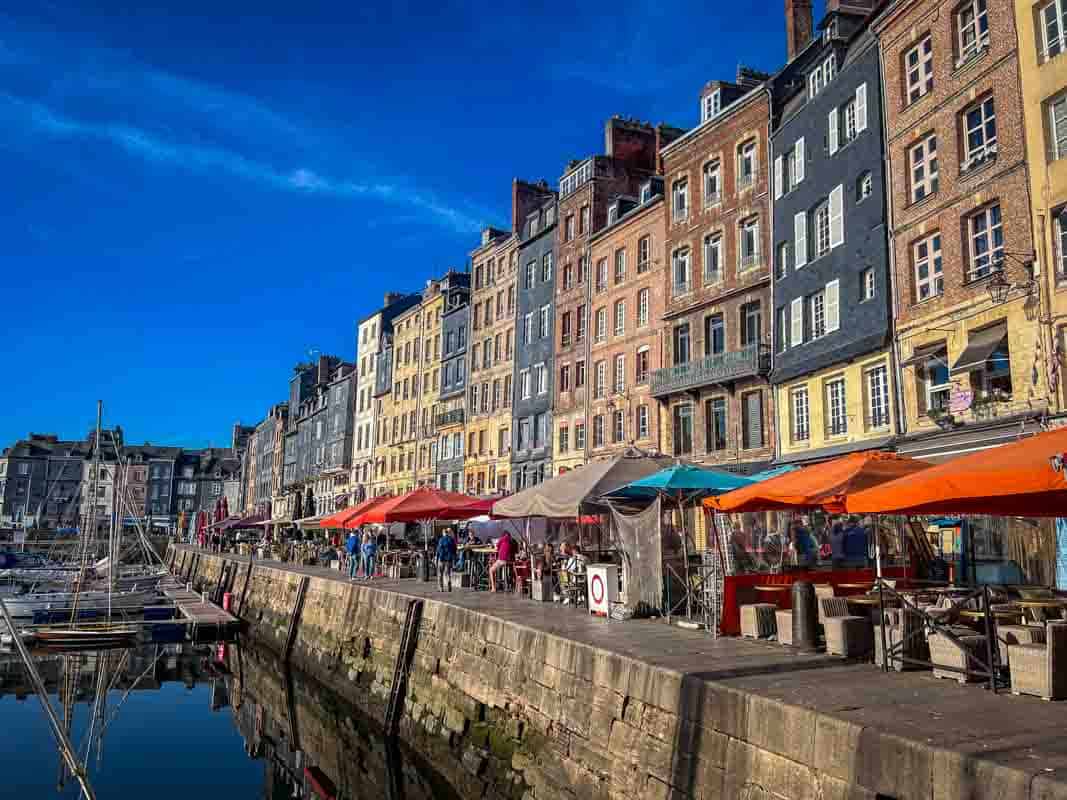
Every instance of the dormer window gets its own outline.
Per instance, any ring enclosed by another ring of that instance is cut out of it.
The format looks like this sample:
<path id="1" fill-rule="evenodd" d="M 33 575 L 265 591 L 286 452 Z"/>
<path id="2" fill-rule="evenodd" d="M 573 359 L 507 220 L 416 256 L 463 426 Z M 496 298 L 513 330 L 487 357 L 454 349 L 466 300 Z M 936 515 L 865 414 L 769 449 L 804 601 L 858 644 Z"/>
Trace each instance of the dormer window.
<path id="1" fill-rule="evenodd" d="M 545 214 L 545 226 L 547 227 L 552 225 L 555 221 L 555 207 L 553 206 L 546 209 Z"/>
<path id="2" fill-rule="evenodd" d="M 717 116 L 721 111 L 721 93 L 718 88 L 703 98 L 702 109 L 702 116 L 701 121 L 704 122 Z"/>
<path id="3" fill-rule="evenodd" d="M 619 205 L 617 201 L 608 208 L 607 224 L 611 225 L 618 221 L 619 214 Z"/>
<path id="4" fill-rule="evenodd" d="M 809 98 L 813 98 L 823 90 L 833 78 L 836 74 L 836 55 L 831 54 L 808 75 Z"/>
<path id="5" fill-rule="evenodd" d="M 833 19 L 827 23 L 823 31 L 823 43 L 828 44 L 837 34 L 837 20 Z"/>
<path id="6" fill-rule="evenodd" d="M 652 186 L 650 181 L 642 184 L 640 191 L 640 202 L 642 205 L 650 201 L 652 194 Z"/>

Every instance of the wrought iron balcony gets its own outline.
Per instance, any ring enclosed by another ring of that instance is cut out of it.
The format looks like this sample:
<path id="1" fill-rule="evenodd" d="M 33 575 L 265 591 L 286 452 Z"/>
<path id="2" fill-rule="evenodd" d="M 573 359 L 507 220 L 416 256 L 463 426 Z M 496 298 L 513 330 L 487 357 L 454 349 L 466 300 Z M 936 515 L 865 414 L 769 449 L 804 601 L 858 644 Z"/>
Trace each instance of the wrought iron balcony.
<path id="1" fill-rule="evenodd" d="M 460 408 L 447 412 L 441 413 L 437 415 L 437 427 L 442 427 L 454 424 L 460 424 L 464 422 L 465 409 Z"/>
<path id="2" fill-rule="evenodd" d="M 659 396 L 704 386 L 731 382 L 737 380 L 766 374 L 770 368 L 769 348 L 762 344 L 753 344 L 738 350 L 707 356 L 682 364 L 653 371 L 651 381 L 651 394 Z"/>

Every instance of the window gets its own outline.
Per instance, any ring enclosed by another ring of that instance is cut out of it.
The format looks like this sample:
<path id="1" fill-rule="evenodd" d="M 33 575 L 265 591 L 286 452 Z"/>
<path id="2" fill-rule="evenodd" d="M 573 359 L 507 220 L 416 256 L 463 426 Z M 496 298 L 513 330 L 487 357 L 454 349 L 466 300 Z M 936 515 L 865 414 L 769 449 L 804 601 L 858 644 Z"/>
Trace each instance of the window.
<path id="1" fill-rule="evenodd" d="M 606 258 L 602 258 L 597 263 L 596 267 L 595 284 L 594 288 L 597 293 L 603 292 L 607 289 L 608 281 L 608 266 Z"/>
<path id="2" fill-rule="evenodd" d="M 615 202 L 608 208 L 607 223 L 609 226 L 614 224 L 618 219 L 619 213 L 619 203 Z"/>
<path id="3" fill-rule="evenodd" d="M 693 408 L 691 403 L 684 403 L 675 406 L 673 410 L 673 433 L 674 455 L 678 456 L 691 454 L 693 450 Z"/>
<path id="4" fill-rule="evenodd" d="M 970 267 L 968 271 L 968 280 L 974 280 L 984 277 L 1001 268 L 1004 247 L 1000 203 L 995 203 L 973 215 L 968 220 L 970 253 Z"/>
<path id="5" fill-rule="evenodd" d="M 639 440 L 648 438 L 650 434 L 649 427 L 649 410 L 647 405 L 642 404 L 637 407 L 636 412 L 636 438 Z"/>
<path id="6" fill-rule="evenodd" d="M 740 309 L 741 335 L 741 347 L 757 345 L 761 337 L 761 305 L 759 301 L 753 301 L 742 305 Z"/>
<path id="7" fill-rule="evenodd" d="M 688 180 L 683 178 L 674 182 L 672 190 L 672 199 L 673 218 L 676 222 L 686 220 L 688 213 Z"/>
<path id="8" fill-rule="evenodd" d="M 759 218 L 755 217 L 744 221 L 740 224 L 739 241 L 740 270 L 744 270 L 757 266 L 759 259 Z"/>
<path id="9" fill-rule="evenodd" d="M 540 308 L 538 329 L 539 338 L 543 339 L 550 336 L 550 305 L 545 305 Z"/>
<path id="10" fill-rule="evenodd" d="M 801 442 L 810 440 L 809 408 L 808 387 L 799 387 L 791 390 L 791 402 L 792 430 L 792 442 Z"/>
<path id="11" fill-rule="evenodd" d="M 1039 24 L 1041 30 L 1043 55 L 1045 60 L 1051 59 L 1067 50 L 1067 0 L 1053 0 L 1042 7 L 1040 11 Z"/>
<path id="12" fill-rule="evenodd" d="M 561 394 L 570 390 L 570 365 L 562 365 L 560 368 L 559 383 Z"/>
<path id="13" fill-rule="evenodd" d="M 621 248 L 615 251 L 614 258 L 614 282 L 618 284 L 624 281 L 626 276 L 626 252 L 625 248 Z"/>
<path id="14" fill-rule="evenodd" d="M 523 399 L 529 399 L 531 396 L 531 388 L 530 373 L 528 369 L 526 370 L 521 370 L 519 374 L 520 392 L 520 397 Z M 475 406 L 477 396 L 476 392 L 477 386 L 472 387 L 472 397 L 475 398 Z"/>
<path id="15" fill-rule="evenodd" d="M 829 436 L 840 436 L 848 433 L 847 419 L 846 387 L 844 378 L 836 378 L 825 382 L 826 429 Z"/>
<path id="16" fill-rule="evenodd" d="M 651 235 L 645 235 L 640 238 L 638 242 L 637 255 L 637 273 L 640 274 L 647 272 L 650 268 L 651 248 Z"/>
<path id="17" fill-rule="evenodd" d="M 647 384 L 649 380 L 650 368 L 650 351 L 648 345 L 640 347 L 636 355 L 635 381 L 637 385 Z"/>
<path id="18" fill-rule="evenodd" d="M 757 157 L 756 143 L 753 139 L 742 144 L 738 149 L 738 176 L 737 180 L 738 190 L 744 189 L 753 185 L 758 164 Z"/>
<path id="19" fill-rule="evenodd" d="M 1051 141 L 1050 152 L 1051 159 L 1055 160 L 1067 158 L 1067 93 L 1062 93 L 1048 103 L 1049 112 Z M 1065 17 L 1063 25 L 1067 26 L 1067 17 Z M 1062 1 L 1067 8 L 1067 0 Z"/>
<path id="20" fill-rule="evenodd" d="M 932 37 L 928 34 L 905 53 L 906 86 L 908 103 L 913 103 L 933 90 L 933 58 Z"/>
<path id="21" fill-rule="evenodd" d="M 588 262 L 586 256 L 583 255 L 579 257 L 577 275 L 577 283 L 580 284 L 584 283 L 586 279 Z"/>
<path id="22" fill-rule="evenodd" d="M 492 364 L 492 339 L 486 339 L 483 345 L 483 368 L 486 369 L 490 368 Z"/>
<path id="23" fill-rule="evenodd" d="M 586 367 L 585 360 L 578 360 L 575 364 L 575 382 L 574 384 L 576 389 L 585 387 Z"/>
<path id="24" fill-rule="evenodd" d="M 615 394 L 624 394 L 626 387 L 626 381 L 625 358 L 624 354 L 616 354 L 614 362 L 613 386 Z"/>
<path id="25" fill-rule="evenodd" d="M 625 440 L 625 419 L 624 412 L 620 410 L 615 410 L 612 415 L 612 441 L 619 444 Z"/>
<path id="26" fill-rule="evenodd" d="M 504 378 L 504 406 L 507 408 L 512 406 L 512 379 L 511 375 L 506 375 Z"/>
<path id="27" fill-rule="evenodd" d="M 588 205 L 584 205 L 580 208 L 579 225 L 579 233 L 587 233 L 590 229 L 590 208 Z"/>
<path id="28" fill-rule="evenodd" d="M 787 276 L 788 270 L 789 247 L 788 242 L 780 242 L 776 249 L 775 272 L 775 276 L 777 280 L 782 280 Z"/>
<path id="29" fill-rule="evenodd" d="M 508 287 L 507 294 L 507 312 L 508 316 L 512 316 L 514 314 L 515 304 L 515 287 L 513 283 L 512 285 Z M 461 340 L 460 344 L 462 344 Z"/>
<path id="30" fill-rule="evenodd" d="M 989 44 L 989 35 L 987 11 L 987 0 L 969 0 L 956 12 L 956 22 L 958 38 L 958 50 L 959 54 L 957 65 L 962 64 L 976 55 Z"/>
<path id="31" fill-rule="evenodd" d="M 603 398 L 606 394 L 606 363 L 603 359 L 595 363 L 595 368 L 594 397 L 599 398 Z"/>
<path id="32" fill-rule="evenodd" d="M 704 205 L 712 205 L 721 201 L 721 171 L 720 162 L 716 160 L 704 164 L 703 171 Z"/>
<path id="33" fill-rule="evenodd" d="M 1057 269 L 1057 275 L 1061 277 L 1067 276 L 1067 206 L 1055 213 L 1054 220 L 1055 224 L 1054 237 L 1054 257 L 1056 261 Z"/>
<path id="34" fill-rule="evenodd" d="M 762 447 L 764 443 L 764 435 L 762 391 L 754 391 L 742 395 L 742 449 L 752 449 Z"/>
<path id="35" fill-rule="evenodd" d="M 566 242 L 571 241 L 574 237 L 574 224 L 575 222 L 573 214 L 568 214 L 565 220 L 564 231 L 564 241 Z"/>
<path id="36" fill-rule="evenodd" d="M 568 264 L 563 267 L 562 276 L 563 289 L 566 290 L 570 289 L 573 285 L 573 270 L 572 265 Z"/>
<path id="37" fill-rule="evenodd" d="M 866 407 L 868 428 L 881 428 L 888 427 L 890 423 L 889 408 L 889 396 L 888 371 L 886 365 L 881 365 L 867 370 L 866 375 L 867 402 Z"/>
<path id="38" fill-rule="evenodd" d="M 547 377 L 548 373 L 545 365 L 543 363 L 534 366 L 534 372 L 536 391 L 539 394 L 546 394 L 548 391 Z"/>
<path id="39" fill-rule="evenodd" d="M 594 341 L 600 343 L 606 341 L 607 319 L 607 309 L 602 307 L 595 311 L 595 322 Z"/>
<path id="40" fill-rule="evenodd" d="M 704 238 L 704 284 L 718 283 L 722 278 L 722 238 L 720 234 L 709 235 Z"/>
<path id="41" fill-rule="evenodd" d="M 875 282 L 875 273 L 873 268 L 866 268 L 861 274 L 861 301 L 872 300 L 875 296 L 876 283 Z"/>
<path id="42" fill-rule="evenodd" d="M 527 313 L 524 318 L 523 327 L 523 345 L 529 345 L 533 340 L 533 313 Z M 478 345 L 474 344 L 474 349 L 476 353 Z"/>
<path id="43" fill-rule="evenodd" d="M 573 319 L 571 311 L 565 311 L 562 316 L 561 321 L 561 346 L 565 347 L 570 345 L 572 327 L 572 321 Z"/>
<path id="44" fill-rule="evenodd" d="M 524 451 L 530 448 L 531 444 L 531 421 L 528 419 L 523 419 L 519 421 L 518 432 L 517 450 Z"/>
<path id="45" fill-rule="evenodd" d="M 840 136 L 840 145 L 843 146 L 855 139 L 858 133 L 857 126 L 857 111 L 855 98 L 848 101 L 843 107 L 840 112 L 841 125 Z"/>
<path id="46" fill-rule="evenodd" d="M 857 180 L 856 189 L 856 196 L 857 202 L 861 202 L 870 196 L 873 191 L 873 180 L 871 171 L 863 171 Z"/>
<path id="47" fill-rule="evenodd" d="M 502 387 L 500 379 L 495 379 L 493 382 L 492 409 L 494 412 L 498 409 L 502 407 Z"/>
<path id="48" fill-rule="evenodd" d="M 553 268 L 553 257 L 551 252 L 545 254 L 542 260 L 541 279 L 543 283 L 547 283 L 551 281 Z"/>
<path id="49" fill-rule="evenodd" d="M 704 122 L 717 116 L 721 111 L 721 95 L 720 90 L 716 89 L 703 98 L 701 110 L 701 121 Z"/>
<path id="50" fill-rule="evenodd" d="M 577 324 L 575 339 L 576 342 L 584 341 L 586 334 L 586 307 L 584 304 L 577 307 L 576 316 L 576 326 Z"/>
<path id="51" fill-rule="evenodd" d="M 673 294 L 677 296 L 688 293 L 691 289 L 690 274 L 690 253 L 689 248 L 680 248 L 674 252 L 672 259 L 672 272 Z"/>
<path id="52" fill-rule="evenodd" d="M 940 233 L 935 233 L 913 244 L 912 248 L 916 282 L 916 299 L 920 302 L 929 298 L 941 295 L 943 291 L 941 244 Z"/>
<path id="53" fill-rule="evenodd" d="M 645 182 L 641 187 L 639 197 L 640 204 L 643 205 L 652 199 L 652 189 L 651 182 Z"/>
<path id="54" fill-rule="evenodd" d="M 985 162 L 995 156 L 997 147 L 997 132 L 993 98 L 991 96 L 964 111 L 965 143 L 965 159 L 961 166 L 961 172 L 971 169 Z"/>
<path id="55" fill-rule="evenodd" d="M 575 450 L 584 450 L 586 442 L 585 439 L 585 422 L 578 422 L 575 426 Z"/>
<path id="56" fill-rule="evenodd" d="M 678 365 L 687 364 L 690 360 L 690 335 L 689 322 L 676 325 L 673 331 L 674 359 L 674 365 Z"/>
<path id="57" fill-rule="evenodd" d="M 593 441 L 592 443 L 594 447 L 601 447 L 605 444 L 604 431 L 604 418 L 602 414 L 596 414 L 593 419 Z"/>
<path id="58" fill-rule="evenodd" d="M 835 55 L 831 54 L 819 65 L 815 69 L 808 77 L 809 98 L 814 97 L 832 80 L 836 73 L 836 59 Z"/>
<path id="59" fill-rule="evenodd" d="M 498 431 L 498 455 L 502 455 L 508 453 L 511 448 L 511 443 L 510 428 L 500 428 Z"/>
<path id="60" fill-rule="evenodd" d="M 706 448 L 707 452 L 715 452 L 725 450 L 727 446 L 727 407 L 725 398 L 721 397 L 705 400 L 705 422 Z"/>
<path id="61" fill-rule="evenodd" d="M 938 191 L 938 184 L 937 138 L 935 134 L 929 134 L 917 144 L 911 147 L 910 155 L 911 187 L 912 202 L 917 202 Z"/>
<path id="62" fill-rule="evenodd" d="M 813 238 L 814 254 L 816 258 L 820 257 L 828 253 L 830 249 L 830 219 L 829 202 L 825 201 L 816 207 L 812 215 L 814 234 Z"/>
<path id="63" fill-rule="evenodd" d="M 779 306 L 776 312 L 775 336 L 776 352 L 781 353 L 787 350 L 789 343 L 787 336 L 788 330 L 788 307 L 784 306 Z"/>
<path id="64" fill-rule="evenodd" d="M 558 452 L 563 453 L 567 452 L 569 448 L 569 427 L 566 423 L 559 425 L 557 436 L 558 448 Z"/>
<path id="65" fill-rule="evenodd" d="M 649 320 L 650 291 L 648 288 L 640 289 L 637 295 L 637 317 L 636 326 L 639 328 L 648 326 Z"/>
<path id="66" fill-rule="evenodd" d="M 921 399 L 925 401 L 925 407 L 927 411 L 942 411 L 948 409 L 952 385 L 948 368 L 946 351 L 942 348 L 939 352 L 933 355 L 924 362 L 922 368 L 922 394 Z"/>
<path id="67" fill-rule="evenodd" d="M 722 354 L 725 350 L 725 327 L 723 314 L 717 313 L 705 317 L 704 322 L 704 355 L 709 356 Z"/>

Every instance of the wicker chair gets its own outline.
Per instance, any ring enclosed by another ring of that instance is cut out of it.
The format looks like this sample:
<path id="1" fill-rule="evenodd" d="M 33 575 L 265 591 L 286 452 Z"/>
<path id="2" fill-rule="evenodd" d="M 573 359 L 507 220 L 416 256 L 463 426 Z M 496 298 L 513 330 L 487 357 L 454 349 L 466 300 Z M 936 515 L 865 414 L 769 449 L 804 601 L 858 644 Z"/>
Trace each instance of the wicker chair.
<path id="1" fill-rule="evenodd" d="M 1008 645 L 1008 656 L 1010 664 L 1012 693 L 1034 695 L 1049 700 L 1067 699 L 1067 622 L 1048 622 L 1046 628 L 1046 644 L 1024 644 Z"/>
<path id="2" fill-rule="evenodd" d="M 931 662 L 935 665 L 933 669 L 933 677 L 955 680 L 961 684 L 981 680 L 976 676 L 954 670 L 968 670 L 973 671 L 982 669 L 980 659 L 984 659 L 985 651 L 985 637 L 976 635 L 972 629 L 961 626 L 952 627 L 952 632 L 963 645 L 962 649 L 949 637 L 940 633 L 931 633 L 928 637 Z M 941 667 L 949 667 L 954 669 L 945 669 Z"/>
<path id="3" fill-rule="evenodd" d="M 775 616 L 778 642 L 785 645 L 793 645 L 793 612 L 789 609 L 780 609 L 775 611 Z"/>
<path id="4" fill-rule="evenodd" d="M 893 655 L 925 661 L 929 661 L 929 649 L 924 631 L 925 625 L 922 615 L 917 610 L 885 609 L 885 639 L 887 647 Z M 881 666 L 883 662 L 881 626 L 876 623 L 873 632 L 876 665 Z M 891 656 L 889 667 L 897 671 L 924 668 L 920 665 L 910 664 Z M 902 644 L 898 650 L 893 649 Z"/>
<path id="5" fill-rule="evenodd" d="M 833 598 L 835 595 L 835 587 L 831 584 L 816 584 L 814 588 L 816 597 L 818 619 L 819 625 L 823 624 L 823 620 L 824 616 L 821 604 L 822 598 Z"/>
<path id="6" fill-rule="evenodd" d="M 776 634 L 776 624 L 775 613 L 778 607 L 774 604 L 759 603 L 755 604 L 740 606 L 741 632 L 743 637 L 754 638 L 766 638 Z"/>
<path id="7" fill-rule="evenodd" d="M 1009 655 L 1009 647 L 1013 645 L 1026 644 L 1046 644 L 1046 628 L 1038 625 L 1021 625 L 999 624 L 997 626 L 999 659 L 1002 666 L 1010 666 Z"/>
<path id="8" fill-rule="evenodd" d="M 870 618 L 850 615 L 846 597 L 823 597 L 818 601 L 822 612 L 827 653 L 852 658 L 866 656 L 871 652 L 873 645 L 873 636 Z"/>

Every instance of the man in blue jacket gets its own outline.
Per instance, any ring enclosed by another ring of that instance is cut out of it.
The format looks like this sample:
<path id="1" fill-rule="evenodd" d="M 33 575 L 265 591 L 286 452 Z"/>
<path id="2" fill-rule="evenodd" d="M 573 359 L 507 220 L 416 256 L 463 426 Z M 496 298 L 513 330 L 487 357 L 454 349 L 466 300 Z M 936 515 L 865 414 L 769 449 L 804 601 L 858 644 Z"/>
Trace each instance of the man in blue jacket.
<path id="1" fill-rule="evenodd" d="M 357 530 L 352 530 L 349 535 L 346 541 L 345 548 L 348 555 L 348 572 L 350 580 L 355 580 L 360 562 L 360 537 Z"/>
<path id="2" fill-rule="evenodd" d="M 438 573 L 439 589 L 445 592 L 447 586 L 447 591 L 451 592 L 452 586 L 451 577 L 457 554 L 456 544 L 452 534 L 452 528 L 447 528 L 437 543 L 436 554 Z"/>

